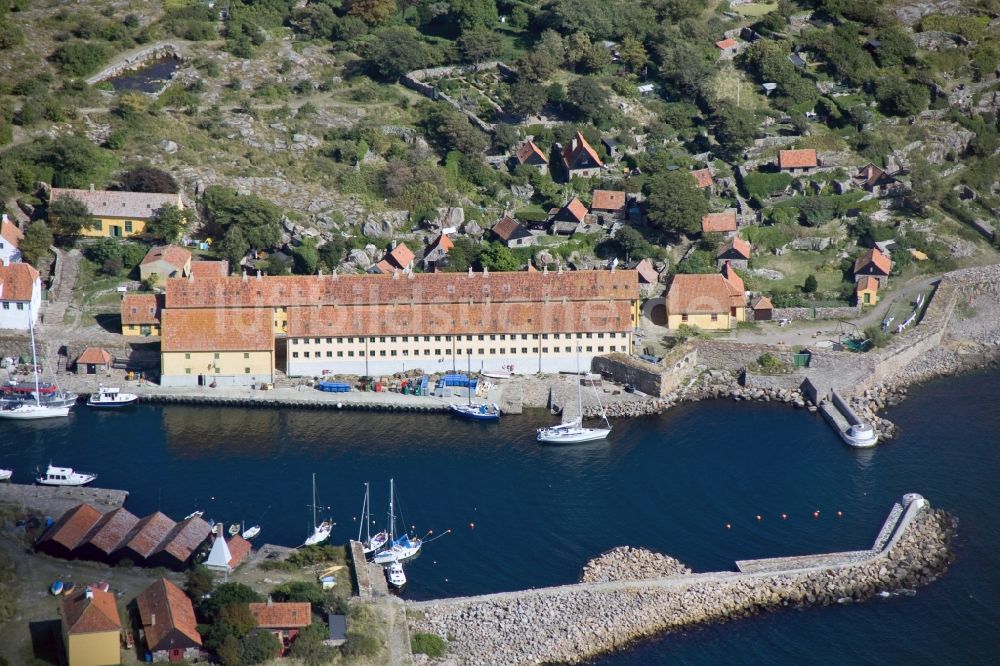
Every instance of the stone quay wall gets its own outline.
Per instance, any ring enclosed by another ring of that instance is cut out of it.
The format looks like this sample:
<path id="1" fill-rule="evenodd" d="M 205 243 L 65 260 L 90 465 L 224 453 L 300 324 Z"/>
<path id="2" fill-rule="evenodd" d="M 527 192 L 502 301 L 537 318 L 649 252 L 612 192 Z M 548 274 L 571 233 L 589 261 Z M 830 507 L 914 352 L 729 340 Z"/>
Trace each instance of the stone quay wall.
<path id="1" fill-rule="evenodd" d="M 775 308 L 772 312 L 772 319 L 780 319 L 785 318 L 792 320 L 851 319 L 857 317 L 861 314 L 861 310 L 860 306 L 841 306 L 839 307 L 815 307 L 817 308 L 803 307 Z"/>
<path id="2" fill-rule="evenodd" d="M 800 389 L 805 379 L 805 375 L 798 372 L 793 372 L 785 374 L 778 374 L 772 375 L 758 374 L 748 371 L 743 374 L 742 383 L 744 387 L 751 389 L 756 389 L 768 391 L 778 391 L 783 389 L 787 391 L 792 391 Z"/>
<path id="3" fill-rule="evenodd" d="M 629 642 L 697 624 L 734 619 L 784 607 L 803 607 L 864 600 L 878 593 L 924 585 L 932 581 L 945 570 L 951 558 L 949 544 L 956 522 L 945 512 L 932 509 L 920 495 L 906 495 L 901 502 L 905 507 L 883 549 L 797 558 L 776 558 L 774 570 L 764 561 L 753 561 L 753 573 L 724 572 L 685 575 L 679 566 L 677 574 L 642 580 L 615 580 L 542 589 L 408 604 L 412 630 L 437 634 L 449 640 L 451 664 L 513 665 L 555 662 L 573 663 L 626 646 Z"/>
<path id="4" fill-rule="evenodd" d="M 686 377 L 690 375 L 698 361 L 698 352 L 694 347 L 688 346 L 670 354 L 658 363 L 653 363 L 624 354 L 617 353 L 604 356 L 594 357 L 591 367 L 593 372 L 609 377 L 614 381 L 623 384 L 631 384 L 644 393 L 656 397 L 663 397 L 677 388 Z"/>

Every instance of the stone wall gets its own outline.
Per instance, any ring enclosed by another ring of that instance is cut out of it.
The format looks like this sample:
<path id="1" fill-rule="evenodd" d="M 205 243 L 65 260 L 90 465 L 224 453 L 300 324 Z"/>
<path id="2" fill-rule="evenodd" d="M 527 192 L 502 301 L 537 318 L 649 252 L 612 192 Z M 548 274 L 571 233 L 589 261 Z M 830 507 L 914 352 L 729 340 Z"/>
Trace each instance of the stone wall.
<path id="1" fill-rule="evenodd" d="M 773 390 L 771 391 L 784 389 L 790 391 L 799 389 L 805 379 L 805 375 L 800 372 L 793 372 L 785 374 L 768 375 L 758 374 L 747 371 L 743 375 L 742 383 L 747 389 Z"/>
<path id="2" fill-rule="evenodd" d="M 404 85 L 432 99 L 441 99 L 462 113 L 478 128 L 485 133 L 492 134 L 495 130 L 495 125 L 485 122 L 472 112 L 466 110 L 453 98 L 444 92 L 424 82 L 427 80 L 468 73 L 473 73 L 490 69 L 496 69 L 506 76 L 511 76 L 514 72 L 508 67 L 495 61 L 476 64 L 446 66 L 412 71 L 401 77 L 400 82 Z"/>
<path id="3" fill-rule="evenodd" d="M 89 84 L 94 84 L 116 76 L 125 72 L 140 68 L 148 61 L 164 58 L 180 58 L 180 48 L 174 43 L 159 43 L 142 50 L 117 63 L 102 70 L 85 81 Z"/>
<path id="4" fill-rule="evenodd" d="M 615 382 L 632 385 L 645 394 L 656 397 L 662 397 L 677 388 L 683 380 L 691 373 L 698 361 L 698 350 L 688 346 L 672 352 L 657 365 L 625 354 L 614 354 L 594 357 L 591 366 L 592 371 L 609 377 Z"/>
<path id="5" fill-rule="evenodd" d="M 840 307 L 818 307 L 814 308 L 806 307 L 774 308 L 773 312 L 772 319 L 777 319 L 786 318 L 790 320 L 829 319 L 847 319 L 854 318 L 860 315 L 861 311 L 860 306 L 844 306 Z"/>

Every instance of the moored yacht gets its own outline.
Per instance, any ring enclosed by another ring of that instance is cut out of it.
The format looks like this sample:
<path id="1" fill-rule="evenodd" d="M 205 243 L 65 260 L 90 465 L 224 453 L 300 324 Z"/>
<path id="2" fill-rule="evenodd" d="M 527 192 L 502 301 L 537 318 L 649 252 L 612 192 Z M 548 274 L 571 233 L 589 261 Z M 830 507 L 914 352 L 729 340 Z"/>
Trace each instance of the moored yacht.
<path id="1" fill-rule="evenodd" d="M 878 441 L 878 436 L 873 427 L 867 423 L 853 424 L 840 433 L 842 438 L 848 445 L 858 448 L 868 448 L 876 445 Z"/>
<path id="2" fill-rule="evenodd" d="M 582 423 L 578 420 L 570 423 L 538 429 L 536 438 L 540 443 L 555 444 L 575 444 L 606 439 L 611 432 L 610 428 L 597 428 L 583 427 Z"/>
<path id="3" fill-rule="evenodd" d="M 405 587 L 407 580 L 402 564 L 398 561 L 394 561 L 385 568 L 386 576 L 389 584 L 395 589 L 400 590 Z"/>
<path id="4" fill-rule="evenodd" d="M 96 474 L 79 471 L 66 467 L 58 467 L 54 466 L 50 463 L 47 467 L 45 474 L 39 474 L 36 478 L 36 482 L 41 485 L 60 486 L 82 486 L 88 484 L 97 478 Z"/>
<path id="5" fill-rule="evenodd" d="M 0 469 L 0 481 L 10 480 L 13 474 L 13 470 L 7 469 Z"/>
<path id="6" fill-rule="evenodd" d="M 97 393 L 91 394 L 87 402 L 87 406 L 93 408 L 122 408 L 131 406 L 137 403 L 138 399 L 137 395 L 129 393 L 122 393 L 119 388 L 104 387 L 103 385 L 99 385 L 99 389 Z"/>

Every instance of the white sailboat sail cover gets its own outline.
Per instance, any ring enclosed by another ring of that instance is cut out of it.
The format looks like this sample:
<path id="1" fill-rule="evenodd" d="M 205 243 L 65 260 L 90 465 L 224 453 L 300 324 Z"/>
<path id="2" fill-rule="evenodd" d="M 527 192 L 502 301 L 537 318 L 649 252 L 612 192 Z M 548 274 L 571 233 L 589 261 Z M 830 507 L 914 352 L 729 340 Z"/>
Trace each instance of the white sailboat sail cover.
<path id="1" fill-rule="evenodd" d="M 224 537 L 220 536 L 215 539 L 205 564 L 208 568 L 220 570 L 230 570 L 229 562 L 232 558 L 231 553 Z"/>

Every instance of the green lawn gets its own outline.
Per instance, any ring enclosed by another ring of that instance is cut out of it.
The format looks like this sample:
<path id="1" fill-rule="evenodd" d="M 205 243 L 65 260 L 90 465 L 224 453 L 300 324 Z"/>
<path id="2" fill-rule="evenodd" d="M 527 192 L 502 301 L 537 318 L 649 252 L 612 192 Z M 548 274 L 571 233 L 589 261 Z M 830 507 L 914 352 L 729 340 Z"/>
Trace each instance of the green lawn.
<path id="1" fill-rule="evenodd" d="M 754 256 L 752 263 L 753 268 L 766 268 L 779 271 L 784 274 L 784 278 L 776 280 L 755 279 L 754 284 L 764 292 L 775 290 L 792 290 L 802 286 L 808 274 L 816 275 L 819 292 L 839 292 L 843 286 L 840 267 L 833 251 L 820 252 L 792 250 L 778 257 L 774 254 Z"/>
<path id="2" fill-rule="evenodd" d="M 778 3 L 752 3 L 740 5 L 731 9 L 734 11 L 742 15 L 752 17 L 760 17 L 773 11 L 775 11 L 778 7 Z"/>

